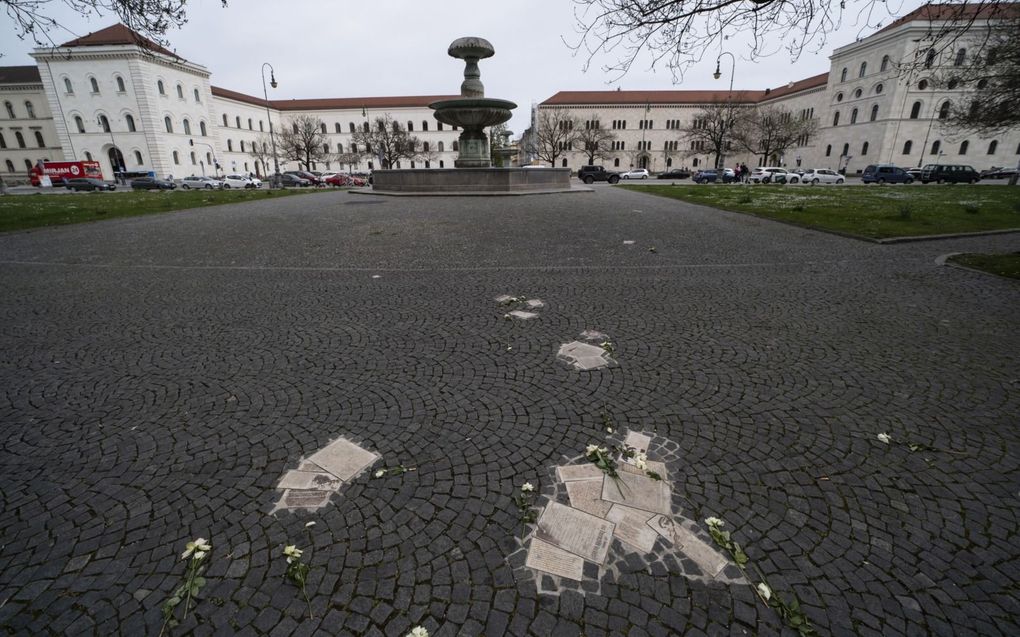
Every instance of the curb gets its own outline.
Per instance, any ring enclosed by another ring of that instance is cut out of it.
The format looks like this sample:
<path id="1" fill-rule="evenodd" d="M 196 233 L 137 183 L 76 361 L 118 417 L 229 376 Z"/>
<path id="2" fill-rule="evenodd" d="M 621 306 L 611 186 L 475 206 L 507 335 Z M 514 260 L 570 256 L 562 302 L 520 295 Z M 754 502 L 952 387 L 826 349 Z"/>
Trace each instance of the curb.
<path id="1" fill-rule="evenodd" d="M 588 193 L 594 192 L 592 188 L 573 187 L 568 189 L 504 192 L 495 191 L 489 192 L 482 191 L 478 192 L 464 191 L 434 192 L 423 192 L 411 191 L 405 192 L 362 190 L 355 190 L 347 191 L 351 194 L 390 197 L 508 197 L 538 195 L 567 194 Z"/>
<path id="2" fill-rule="evenodd" d="M 1016 282 L 1017 279 L 978 269 L 949 261 L 952 257 L 970 253 L 960 252 L 953 252 L 938 256 L 934 261 L 936 265 L 953 268 L 960 270 L 978 274 L 979 275 L 990 276 L 1004 280 Z"/>

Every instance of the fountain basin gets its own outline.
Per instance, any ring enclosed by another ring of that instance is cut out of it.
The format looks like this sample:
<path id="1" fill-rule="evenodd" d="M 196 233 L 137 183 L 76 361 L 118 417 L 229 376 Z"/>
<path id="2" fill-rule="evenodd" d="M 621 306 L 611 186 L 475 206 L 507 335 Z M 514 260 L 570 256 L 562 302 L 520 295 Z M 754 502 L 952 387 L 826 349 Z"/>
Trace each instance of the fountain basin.
<path id="1" fill-rule="evenodd" d="M 517 107 L 516 103 L 506 100 L 491 98 L 462 98 L 458 99 L 443 100 L 431 103 L 429 107 L 434 110 L 436 119 L 444 123 L 466 129 L 483 128 L 499 124 L 508 121 L 512 116 L 511 110 Z"/>
<path id="2" fill-rule="evenodd" d="M 509 195 L 540 194 L 562 192 L 587 192 L 591 189 L 571 188 L 571 170 L 565 168 L 459 168 L 455 169 L 418 169 L 378 170 L 373 172 L 373 189 L 369 191 L 350 191 L 366 194 L 465 196 L 472 195 Z"/>

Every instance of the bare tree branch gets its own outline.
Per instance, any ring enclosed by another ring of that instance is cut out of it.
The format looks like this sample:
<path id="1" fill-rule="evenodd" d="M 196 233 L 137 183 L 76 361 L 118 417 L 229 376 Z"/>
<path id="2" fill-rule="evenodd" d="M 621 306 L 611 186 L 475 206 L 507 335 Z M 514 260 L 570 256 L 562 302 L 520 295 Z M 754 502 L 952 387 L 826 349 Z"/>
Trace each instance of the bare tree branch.
<path id="1" fill-rule="evenodd" d="M 578 118 L 570 116 L 564 109 L 543 109 L 538 112 L 536 122 L 530 138 L 528 151 L 539 159 L 547 162 L 554 167 L 558 158 L 570 150 L 578 139 L 578 130 L 582 125 Z"/>

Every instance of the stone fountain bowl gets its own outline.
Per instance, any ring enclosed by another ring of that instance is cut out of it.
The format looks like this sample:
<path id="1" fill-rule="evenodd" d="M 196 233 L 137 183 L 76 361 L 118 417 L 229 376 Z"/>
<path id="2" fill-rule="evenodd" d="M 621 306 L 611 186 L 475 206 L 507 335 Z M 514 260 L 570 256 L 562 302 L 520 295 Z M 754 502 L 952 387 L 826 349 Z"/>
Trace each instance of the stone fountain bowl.
<path id="1" fill-rule="evenodd" d="M 516 103 L 506 100 L 491 98 L 462 98 L 434 102 L 428 105 L 435 111 L 436 119 L 447 124 L 464 128 L 475 127 L 481 128 L 496 125 L 508 121 L 512 116 L 512 110 L 517 107 Z"/>

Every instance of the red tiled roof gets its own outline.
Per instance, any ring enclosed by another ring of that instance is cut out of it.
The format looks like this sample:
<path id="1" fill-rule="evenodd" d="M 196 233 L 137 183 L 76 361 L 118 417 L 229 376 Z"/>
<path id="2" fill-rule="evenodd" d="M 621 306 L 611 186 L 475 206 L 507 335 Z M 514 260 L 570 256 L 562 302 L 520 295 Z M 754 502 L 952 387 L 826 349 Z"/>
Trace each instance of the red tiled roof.
<path id="1" fill-rule="evenodd" d="M 37 83 L 41 82 L 41 78 L 37 66 L 31 65 L 29 66 L 8 66 L 0 67 L 0 84 L 16 84 Z"/>
<path id="2" fill-rule="evenodd" d="M 615 104 L 622 105 L 707 103 L 724 101 L 729 97 L 739 103 L 754 103 L 762 97 L 764 91 L 733 91 L 732 96 L 728 91 L 702 90 L 651 90 L 629 91 L 616 90 L 612 91 L 561 91 L 541 103 L 541 105 L 556 105 Z"/>
<path id="3" fill-rule="evenodd" d="M 789 95 L 813 88 L 826 85 L 828 80 L 828 71 L 818 75 L 794 82 L 784 86 L 773 89 L 763 94 L 759 101 L 766 101 Z"/>
<path id="4" fill-rule="evenodd" d="M 988 2 L 949 4 L 926 4 L 894 21 L 876 33 L 880 33 L 913 21 L 929 21 L 942 22 L 949 21 L 966 23 L 975 20 L 1006 19 L 1013 19 L 1020 18 L 1020 3 Z"/>
<path id="5" fill-rule="evenodd" d="M 270 107 L 281 111 L 296 110 L 316 110 L 376 108 L 424 107 L 433 102 L 446 99 L 453 99 L 460 96 L 440 95 L 427 96 L 356 97 L 336 98 L 319 98 L 280 100 L 269 100 Z M 260 106 L 265 106 L 265 99 L 214 86 L 211 86 L 211 92 L 215 96 Z"/>
<path id="6" fill-rule="evenodd" d="M 140 35 L 123 24 L 118 23 L 87 35 L 64 43 L 59 47 L 78 47 L 120 45 L 133 45 L 173 57 L 179 57 L 175 53 Z"/>

